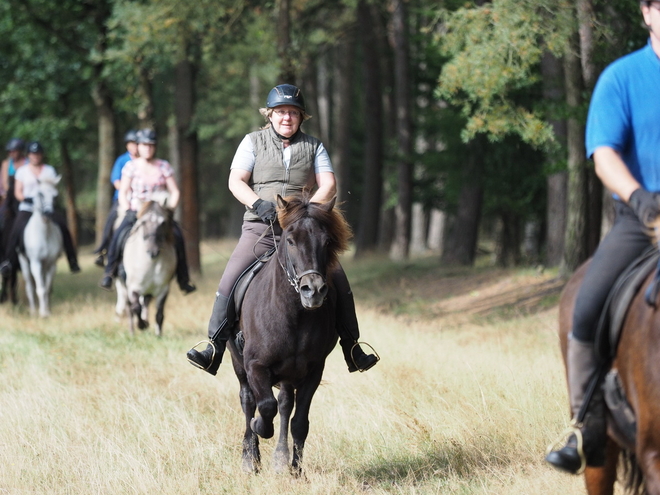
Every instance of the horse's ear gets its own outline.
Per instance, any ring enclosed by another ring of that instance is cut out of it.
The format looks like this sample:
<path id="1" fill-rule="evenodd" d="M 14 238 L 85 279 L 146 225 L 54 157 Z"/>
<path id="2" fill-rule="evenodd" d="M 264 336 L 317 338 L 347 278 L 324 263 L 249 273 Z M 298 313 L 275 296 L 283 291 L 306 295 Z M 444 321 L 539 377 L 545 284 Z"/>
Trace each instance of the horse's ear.
<path id="1" fill-rule="evenodd" d="M 328 212 L 332 211 L 335 205 L 337 197 L 335 195 L 329 202 L 321 204 L 320 207 L 324 210 Z"/>
<path id="2" fill-rule="evenodd" d="M 276 200 L 278 208 L 283 210 L 288 206 L 288 202 L 278 194 L 276 198 Z"/>

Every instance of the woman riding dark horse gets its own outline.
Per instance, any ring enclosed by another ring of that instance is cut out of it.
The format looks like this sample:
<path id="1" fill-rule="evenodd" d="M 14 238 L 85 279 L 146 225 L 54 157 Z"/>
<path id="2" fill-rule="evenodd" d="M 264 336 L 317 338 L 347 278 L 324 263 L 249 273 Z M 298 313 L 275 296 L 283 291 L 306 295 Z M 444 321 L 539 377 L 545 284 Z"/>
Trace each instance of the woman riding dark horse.
<path id="1" fill-rule="evenodd" d="M 333 169 L 326 150 L 319 140 L 302 132 L 301 124 L 310 117 L 305 110 L 304 98 L 299 88 L 289 84 L 283 84 L 273 88 L 268 95 L 266 107 L 259 110 L 268 124 L 262 129 L 247 135 L 239 146 L 232 162 L 229 179 L 229 190 L 246 208 L 241 237 L 228 262 L 219 285 L 208 328 L 209 344 L 201 352 L 194 348 L 188 351 L 187 356 L 191 364 L 213 375 L 217 373 L 234 322 L 227 319 L 230 296 L 238 277 L 258 258 L 273 248 L 282 232 L 277 220 L 274 201 L 277 194 L 284 196 L 300 193 L 305 187 L 318 186 L 310 201 L 314 203 L 326 203 L 335 196 L 336 184 Z M 337 331 L 349 372 L 366 371 L 375 365 L 379 358 L 373 354 L 366 354 L 358 344 L 359 330 L 352 293 L 348 280 L 341 266 L 337 265 L 331 276 L 337 295 Z"/>
<path id="2" fill-rule="evenodd" d="M 55 169 L 44 162 L 44 149 L 39 142 L 33 141 L 28 146 L 28 164 L 19 168 L 15 175 L 14 194 L 19 203 L 19 210 L 14 222 L 8 241 L 6 254 L 7 258 L 0 266 L 0 272 L 3 277 L 11 276 L 12 272 L 18 268 L 18 252 L 25 228 L 32 214 L 33 208 L 33 198 L 37 193 L 39 181 L 44 178 L 55 180 L 57 176 Z M 81 272 L 78 264 L 76 250 L 64 218 L 59 214 L 55 214 L 52 219 L 59 227 L 62 233 L 64 247 L 69 264 L 72 273 Z"/>
<path id="3" fill-rule="evenodd" d="M 614 193 L 616 217 L 613 227 L 601 243 L 587 269 L 576 297 L 571 332 L 568 336 L 566 362 L 570 404 L 574 419 L 574 428 L 564 447 L 547 455 L 546 460 L 556 468 L 574 474 L 578 473 L 584 466 L 600 466 L 604 463 L 605 425 L 602 388 L 597 386 L 590 402 L 585 407 L 584 421 L 575 421 L 583 406 L 586 394 L 600 364 L 594 346 L 597 323 L 610 290 L 621 273 L 652 244 L 648 228 L 660 213 L 660 127 L 657 122 L 660 111 L 660 100 L 649 96 L 660 84 L 660 12 L 654 2 L 643 0 L 640 5 L 644 21 L 651 35 L 646 46 L 614 62 L 602 73 L 594 90 L 589 109 L 586 132 L 587 155 L 594 158 L 596 172 L 606 188 Z"/>

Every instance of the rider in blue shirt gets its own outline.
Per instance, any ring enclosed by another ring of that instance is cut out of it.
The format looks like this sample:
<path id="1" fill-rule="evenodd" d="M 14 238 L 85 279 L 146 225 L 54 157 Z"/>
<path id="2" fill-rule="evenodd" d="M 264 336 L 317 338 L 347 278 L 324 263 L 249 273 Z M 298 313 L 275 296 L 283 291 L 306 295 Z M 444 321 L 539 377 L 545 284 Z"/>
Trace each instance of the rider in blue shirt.
<path id="1" fill-rule="evenodd" d="M 118 207 L 118 197 L 122 171 L 124 167 L 128 162 L 137 157 L 137 131 L 133 130 L 129 130 L 125 135 L 124 140 L 127 151 L 118 157 L 113 166 L 111 173 L 110 180 L 114 188 L 113 202 L 104 227 L 101 243 L 98 248 L 94 249 L 94 254 L 98 255 L 95 261 L 96 266 L 104 267 L 104 255 L 108 250 L 114 229 L 114 225 L 118 216 L 117 205 Z"/>
<path id="2" fill-rule="evenodd" d="M 654 91 L 660 84 L 660 12 L 654 2 L 642 0 L 639 5 L 650 34 L 649 42 L 645 47 L 615 61 L 602 73 L 594 90 L 589 110 L 586 132 L 587 157 L 593 157 L 596 173 L 603 183 L 614 195 L 616 215 L 613 227 L 600 244 L 591 261 L 577 295 L 566 357 L 567 374 L 570 404 L 574 419 L 574 428 L 564 448 L 548 453 L 546 460 L 556 468 L 576 475 L 584 465 L 597 466 L 603 465 L 606 435 L 602 389 L 597 386 L 581 425 L 575 420 L 583 405 L 586 390 L 597 371 L 599 362 L 594 345 L 597 323 L 610 290 L 621 273 L 652 244 L 648 232 L 648 227 L 660 213 L 660 100 L 652 96 Z"/>

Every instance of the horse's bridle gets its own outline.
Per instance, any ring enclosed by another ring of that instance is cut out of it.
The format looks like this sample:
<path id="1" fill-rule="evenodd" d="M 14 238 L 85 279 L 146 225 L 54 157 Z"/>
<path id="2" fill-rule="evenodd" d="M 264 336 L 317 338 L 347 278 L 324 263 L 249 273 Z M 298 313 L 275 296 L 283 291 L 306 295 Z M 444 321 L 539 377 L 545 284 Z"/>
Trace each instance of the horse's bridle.
<path id="1" fill-rule="evenodd" d="M 280 265 L 284 271 L 288 281 L 293 287 L 298 294 L 300 291 L 300 282 L 304 276 L 315 274 L 320 275 L 325 285 L 326 281 L 325 276 L 317 270 L 312 269 L 306 270 L 299 274 L 296 271 L 291 260 L 286 244 L 284 244 L 284 253 L 286 266 L 280 261 L 278 245 L 275 233 L 272 220 L 268 228 L 271 230 L 277 258 Z M 267 232 L 267 229 L 264 234 Z"/>

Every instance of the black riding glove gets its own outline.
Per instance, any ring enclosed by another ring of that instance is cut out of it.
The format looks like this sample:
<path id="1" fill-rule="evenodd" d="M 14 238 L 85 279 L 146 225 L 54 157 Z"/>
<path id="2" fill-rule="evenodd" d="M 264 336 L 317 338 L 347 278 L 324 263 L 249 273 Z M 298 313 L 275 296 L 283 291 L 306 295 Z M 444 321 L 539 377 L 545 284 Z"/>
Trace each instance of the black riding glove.
<path id="1" fill-rule="evenodd" d="M 642 188 L 637 188 L 631 195 L 628 202 L 640 221 L 645 225 L 649 226 L 658 216 L 660 213 L 660 195 L 657 193 L 652 193 Z"/>
<path id="2" fill-rule="evenodd" d="M 262 221 L 268 224 L 275 221 L 277 217 L 276 207 L 274 203 L 269 201 L 265 201 L 259 198 L 252 206 L 252 208 Z"/>

